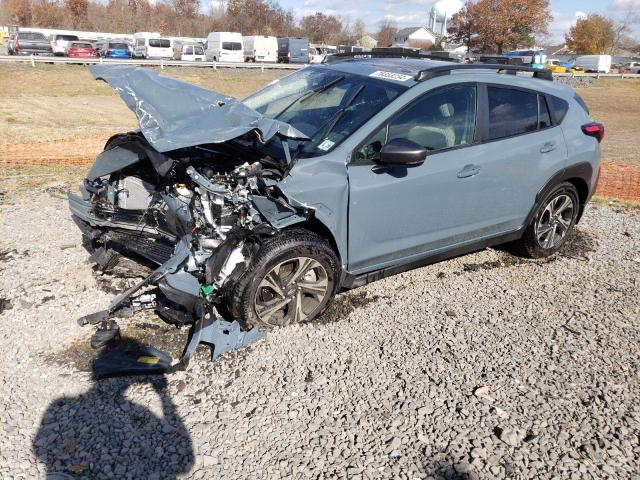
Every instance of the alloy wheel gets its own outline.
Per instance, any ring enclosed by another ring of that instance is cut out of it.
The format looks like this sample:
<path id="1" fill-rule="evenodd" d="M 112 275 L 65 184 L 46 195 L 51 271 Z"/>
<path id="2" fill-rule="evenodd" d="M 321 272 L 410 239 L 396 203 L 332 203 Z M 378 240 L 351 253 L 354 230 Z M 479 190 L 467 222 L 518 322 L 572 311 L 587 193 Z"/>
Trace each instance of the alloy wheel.
<path id="1" fill-rule="evenodd" d="M 256 314 L 263 323 L 278 325 L 287 325 L 303 321 L 312 316 L 322 304 L 329 292 L 329 281 L 326 269 L 317 261 L 308 257 L 297 257 L 280 263 L 267 272 L 258 285 L 254 302 L 254 307 Z"/>
<path id="2" fill-rule="evenodd" d="M 574 214 L 574 203 L 570 196 L 566 194 L 560 194 L 550 200 L 543 210 L 537 221 L 535 231 L 536 238 L 540 246 L 545 249 L 553 249 L 560 245 L 566 236 L 571 226 Z"/>

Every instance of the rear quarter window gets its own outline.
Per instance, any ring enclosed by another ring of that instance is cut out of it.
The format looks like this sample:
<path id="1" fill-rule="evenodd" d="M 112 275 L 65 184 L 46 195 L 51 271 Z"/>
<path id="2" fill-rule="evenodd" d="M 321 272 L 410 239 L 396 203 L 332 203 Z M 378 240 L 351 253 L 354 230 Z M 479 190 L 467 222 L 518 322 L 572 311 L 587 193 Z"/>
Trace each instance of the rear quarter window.
<path id="1" fill-rule="evenodd" d="M 569 108 L 569 104 L 564 100 L 554 96 L 550 96 L 551 102 L 551 107 L 554 112 L 556 124 L 560 124 L 564 119 L 567 113 Z"/>
<path id="2" fill-rule="evenodd" d="M 19 33 L 17 38 L 23 40 L 46 40 L 46 38 L 43 33 L 31 32 L 21 32 L 23 33 Z"/>
<path id="3" fill-rule="evenodd" d="M 585 111 L 589 116 L 590 113 L 589 109 L 586 103 L 582 98 L 581 96 L 576 93 L 574 97 L 577 102 Z"/>

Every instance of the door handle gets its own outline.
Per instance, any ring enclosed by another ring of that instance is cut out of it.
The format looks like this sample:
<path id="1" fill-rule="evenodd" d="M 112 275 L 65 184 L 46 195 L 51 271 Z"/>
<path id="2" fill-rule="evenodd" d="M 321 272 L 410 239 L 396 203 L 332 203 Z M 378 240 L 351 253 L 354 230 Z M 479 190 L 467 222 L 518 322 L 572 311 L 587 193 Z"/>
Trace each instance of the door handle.
<path id="1" fill-rule="evenodd" d="M 556 149 L 556 143 L 554 142 L 547 142 L 541 147 L 540 152 L 543 153 L 547 153 L 551 152 Z"/>
<path id="2" fill-rule="evenodd" d="M 468 164 L 463 167 L 463 169 L 458 172 L 457 175 L 458 178 L 466 178 L 471 177 L 477 175 L 480 171 L 480 167 L 476 165 L 470 164 Z"/>

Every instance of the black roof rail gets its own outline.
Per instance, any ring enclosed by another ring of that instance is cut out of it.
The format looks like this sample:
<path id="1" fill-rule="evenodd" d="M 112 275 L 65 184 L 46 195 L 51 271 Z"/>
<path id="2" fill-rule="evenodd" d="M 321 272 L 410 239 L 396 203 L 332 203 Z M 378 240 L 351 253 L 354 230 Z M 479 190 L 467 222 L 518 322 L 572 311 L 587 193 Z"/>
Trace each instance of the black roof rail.
<path id="1" fill-rule="evenodd" d="M 387 52 L 375 51 L 369 52 L 346 52 L 327 55 L 323 61 L 323 63 L 333 63 L 343 61 L 361 59 L 390 58 L 396 58 L 401 59 L 405 58 L 418 59 L 423 59 L 452 62 L 456 62 L 459 60 L 452 58 L 446 58 L 415 52 L 403 51 L 405 52 L 391 51 Z"/>
<path id="2" fill-rule="evenodd" d="M 553 81 L 553 73 L 549 70 L 513 65 L 491 64 L 455 64 L 451 65 L 445 65 L 428 68 L 420 71 L 416 77 L 416 81 L 424 81 L 438 76 L 447 75 L 456 70 L 494 70 L 498 73 L 503 72 L 514 75 L 518 72 L 532 72 L 534 78 L 538 78 L 550 81 Z"/>

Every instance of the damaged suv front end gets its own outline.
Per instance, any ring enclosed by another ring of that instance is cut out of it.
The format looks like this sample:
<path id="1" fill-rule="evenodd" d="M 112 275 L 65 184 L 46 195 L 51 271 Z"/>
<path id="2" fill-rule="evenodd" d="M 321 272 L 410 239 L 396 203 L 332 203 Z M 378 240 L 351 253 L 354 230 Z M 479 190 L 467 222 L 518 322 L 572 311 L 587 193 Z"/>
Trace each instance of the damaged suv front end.
<path id="1" fill-rule="evenodd" d="M 346 176 L 344 162 L 331 180 L 321 180 L 320 198 L 314 199 L 314 189 L 305 189 L 311 179 L 305 169 L 296 183 L 294 165 L 301 159 L 325 154 L 376 112 L 377 105 L 363 99 L 364 83 L 329 70 L 301 71 L 247 99 L 246 104 L 229 97 L 135 67 L 93 66 L 92 74 L 110 85 L 137 116 L 141 130 L 111 137 L 83 182 L 80 195 L 69 194 L 70 209 L 94 261 L 106 269 L 122 254 L 140 256 L 157 266 L 141 283 L 118 295 L 107 310 L 82 318 L 79 323 L 99 326 L 92 345 L 102 346 L 118 334 L 116 319 L 144 308 L 153 308 L 166 322 L 184 326 L 216 317 L 217 312 L 234 315 L 241 327 L 282 325 L 312 318 L 321 312 L 340 285 L 340 246 L 333 231 L 340 226 L 322 224 L 317 217 L 333 217 L 331 201 L 321 196 L 330 195 L 337 206 L 346 201 Z M 294 225 L 319 225 L 324 251 L 267 258 L 256 281 L 254 259 L 266 244 Z M 344 87 L 336 107 L 313 106 L 336 86 Z M 399 86 L 386 98 L 386 103 L 402 91 Z M 282 191 L 303 192 L 298 199 Z M 242 292 L 236 286 L 243 282 Z"/>

